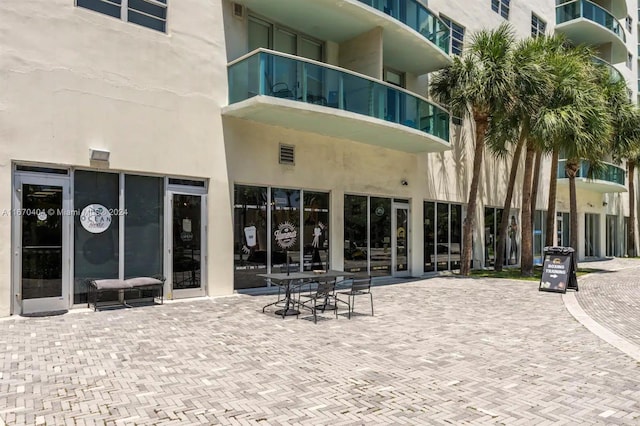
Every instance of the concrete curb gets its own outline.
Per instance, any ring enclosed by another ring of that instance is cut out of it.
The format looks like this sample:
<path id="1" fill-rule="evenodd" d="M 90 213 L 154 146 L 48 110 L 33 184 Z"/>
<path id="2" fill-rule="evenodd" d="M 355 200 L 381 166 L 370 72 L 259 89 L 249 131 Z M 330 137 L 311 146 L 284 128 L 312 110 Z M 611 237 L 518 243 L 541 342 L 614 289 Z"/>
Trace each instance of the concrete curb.
<path id="1" fill-rule="evenodd" d="M 591 318 L 582 308 L 577 300 L 574 292 L 569 292 L 561 295 L 566 308 L 574 318 L 586 328 L 601 339 L 615 347 L 640 363 L 640 346 L 630 342 L 601 325 Z"/>

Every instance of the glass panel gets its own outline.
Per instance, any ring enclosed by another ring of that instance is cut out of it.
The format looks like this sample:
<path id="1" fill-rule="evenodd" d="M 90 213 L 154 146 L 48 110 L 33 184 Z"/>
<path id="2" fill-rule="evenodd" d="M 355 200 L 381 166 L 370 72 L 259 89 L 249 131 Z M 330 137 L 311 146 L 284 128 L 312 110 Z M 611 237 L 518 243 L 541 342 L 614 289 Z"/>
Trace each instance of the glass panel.
<path id="1" fill-rule="evenodd" d="M 606 256 L 616 256 L 617 252 L 616 247 L 618 239 L 616 221 L 617 217 L 613 215 L 606 215 Z"/>
<path id="2" fill-rule="evenodd" d="M 437 270 L 441 271 L 449 269 L 449 204 L 438 203 L 436 207 L 437 213 L 436 224 L 437 222 L 437 233 L 436 237 L 437 241 Z"/>
<path id="3" fill-rule="evenodd" d="M 86 285 L 84 280 L 88 278 L 100 279 L 111 278 L 119 278 L 119 215 L 115 214 L 111 216 L 111 222 L 107 229 L 99 233 L 94 233 L 87 230 L 81 221 L 82 215 L 75 215 L 74 220 L 74 266 L 75 272 L 74 303 L 86 303 Z M 76 209 L 81 212 L 89 205 L 97 204 L 112 212 L 119 210 L 119 174 L 77 170 L 74 174 L 74 204 Z M 109 296 L 105 295 L 101 300 L 108 300 Z M 112 298 L 117 299 L 117 293 Z"/>
<path id="4" fill-rule="evenodd" d="M 330 270 L 329 263 L 329 194 L 308 191 L 304 191 L 304 227 L 303 231 L 304 239 L 304 266 L 303 270 Z"/>
<path id="5" fill-rule="evenodd" d="M 125 246 L 124 271 L 125 278 L 144 276 L 150 276 L 163 275 L 163 261 L 162 257 L 163 251 L 164 214 L 164 178 L 132 175 L 125 175 L 125 220 L 124 242 Z"/>
<path id="6" fill-rule="evenodd" d="M 383 198 L 371 197 L 370 201 L 371 205 L 370 214 L 370 250 L 371 276 L 387 276 L 391 275 L 391 224 L 392 218 L 391 203 L 391 199 Z"/>
<path id="7" fill-rule="evenodd" d="M 438 106 L 397 88 L 346 72 L 268 53 L 258 53 L 230 66 L 228 70 L 229 84 L 229 104 L 240 102 L 258 94 L 323 105 L 389 121 L 417 129 L 448 142 L 450 121 L 449 114 Z"/>
<path id="8" fill-rule="evenodd" d="M 277 27 L 274 34 L 274 45 L 273 50 L 293 55 L 296 55 L 297 51 L 297 39 L 296 35 L 283 30 Z"/>
<path id="9" fill-rule="evenodd" d="M 434 15 L 431 11 L 415 0 L 359 0 L 363 3 L 387 14 L 405 24 L 429 40 L 445 53 L 449 54 L 449 30 L 442 20 Z"/>
<path id="10" fill-rule="evenodd" d="M 407 254 L 408 236 L 408 209 L 404 208 L 397 208 L 396 211 L 396 271 L 399 272 L 408 270 L 408 259 Z"/>
<path id="11" fill-rule="evenodd" d="M 507 259 L 507 264 L 514 265 L 518 263 L 519 255 L 519 226 L 516 217 L 516 213 L 510 215 L 509 225 L 507 230 L 508 234 L 507 245 L 508 254 Z"/>
<path id="12" fill-rule="evenodd" d="M 59 186 L 22 184 L 22 219 L 22 299 L 30 299 L 62 296 L 62 214 L 57 214 L 63 207 L 63 188 Z"/>
<path id="13" fill-rule="evenodd" d="M 255 275 L 267 272 L 267 191 L 267 187 L 259 187 L 236 185 L 234 193 L 235 204 L 234 209 L 234 289 L 242 289 L 266 286 L 265 280 Z"/>
<path id="14" fill-rule="evenodd" d="M 585 213 L 585 257 L 592 257 L 599 256 L 599 215 L 595 214 Z"/>
<path id="15" fill-rule="evenodd" d="M 542 253 L 544 245 L 545 233 L 544 227 L 546 220 L 546 211 L 537 210 L 534 214 L 533 242 L 534 246 L 533 248 L 534 264 L 537 265 L 542 265 Z"/>
<path id="16" fill-rule="evenodd" d="M 323 55 L 322 44 L 305 38 L 301 36 L 301 49 L 298 56 L 304 57 L 310 59 L 318 61 L 323 61 Z"/>
<path id="17" fill-rule="evenodd" d="M 435 271 L 435 202 L 424 202 L 424 271 L 427 272 Z"/>
<path id="18" fill-rule="evenodd" d="M 367 257 L 368 240 L 367 233 L 368 222 L 367 197 L 363 196 L 345 195 L 344 208 L 344 263 L 345 271 L 357 273 L 362 276 L 368 276 Z"/>
<path id="19" fill-rule="evenodd" d="M 173 230 L 173 239 L 172 248 L 173 258 L 172 262 L 173 268 L 173 290 L 201 288 L 201 267 L 202 259 L 201 247 L 202 195 L 174 194 L 172 206 Z"/>
<path id="20" fill-rule="evenodd" d="M 271 41 L 271 25 L 265 22 L 258 20 L 254 18 L 250 17 L 248 21 L 248 46 L 249 52 L 261 47 L 264 48 L 270 48 L 271 46 L 270 39 Z"/>
<path id="21" fill-rule="evenodd" d="M 117 18 L 121 18 L 121 6 L 120 4 L 121 0 L 111 0 L 107 1 L 103 0 L 77 0 L 77 6 L 85 8 Z"/>
<path id="22" fill-rule="evenodd" d="M 142 26 L 162 32 L 166 32 L 166 22 L 163 20 L 133 11 L 134 10 L 128 10 L 128 21 Z"/>
<path id="23" fill-rule="evenodd" d="M 289 267 L 297 270 L 300 266 L 300 190 L 272 188 L 272 195 L 271 203 L 272 207 L 271 242 L 272 257 L 271 255 L 272 269 L 276 272 L 286 266 L 288 258 Z"/>
<path id="24" fill-rule="evenodd" d="M 453 204 L 450 207 L 450 269 L 460 269 L 461 261 L 462 237 L 462 206 Z"/>

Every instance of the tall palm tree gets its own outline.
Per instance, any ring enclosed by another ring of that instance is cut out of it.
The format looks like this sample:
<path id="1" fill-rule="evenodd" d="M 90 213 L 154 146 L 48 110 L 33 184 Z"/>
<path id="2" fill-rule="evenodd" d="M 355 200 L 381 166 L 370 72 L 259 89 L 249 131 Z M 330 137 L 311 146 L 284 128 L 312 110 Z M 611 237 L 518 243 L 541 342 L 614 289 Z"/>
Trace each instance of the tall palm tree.
<path id="1" fill-rule="evenodd" d="M 526 148 L 525 169 L 523 185 L 523 190 L 521 228 L 521 261 L 525 269 L 532 270 L 533 261 L 532 240 L 532 196 L 533 164 L 535 153 L 541 150 L 537 139 L 532 137 L 531 130 L 543 105 L 547 102 L 552 90 L 552 80 L 550 76 L 550 68 L 548 64 L 547 55 L 561 46 L 564 40 L 558 36 L 524 39 L 515 47 L 512 62 L 514 78 L 513 96 L 517 101 L 512 104 L 506 114 L 506 122 L 515 124 L 519 137 L 511 139 L 517 141 L 512 162 L 508 187 L 498 234 L 498 243 L 496 251 L 496 270 L 501 270 L 505 252 L 505 243 L 510 217 L 510 211 L 518 165 L 521 160 L 521 151 Z M 501 135 L 503 140 L 509 137 L 509 131 L 504 131 Z M 499 128 L 504 126 L 496 123 L 495 127 Z"/>
<path id="2" fill-rule="evenodd" d="M 511 102 L 510 91 L 514 83 L 513 69 L 511 65 L 511 48 L 515 39 L 511 27 L 505 23 L 490 31 L 486 30 L 473 34 L 470 48 L 460 57 L 455 57 L 451 66 L 434 75 L 430 84 L 430 93 L 433 98 L 440 102 L 448 105 L 453 113 L 459 116 L 470 117 L 474 124 L 474 154 L 472 178 L 468 198 L 467 213 L 463 227 L 463 250 L 461 264 L 461 275 L 469 275 L 472 255 L 472 237 L 476 227 L 477 205 L 477 196 L 485 145 L 485 136 L 492 119 L 501 115 Z"/>

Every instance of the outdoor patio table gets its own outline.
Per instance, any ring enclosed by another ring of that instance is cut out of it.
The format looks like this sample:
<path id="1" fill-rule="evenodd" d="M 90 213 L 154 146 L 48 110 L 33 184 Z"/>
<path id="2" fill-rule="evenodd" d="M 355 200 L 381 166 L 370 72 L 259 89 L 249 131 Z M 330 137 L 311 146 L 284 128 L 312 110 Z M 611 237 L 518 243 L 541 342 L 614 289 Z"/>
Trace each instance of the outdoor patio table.
<path id="1" fill-rule="evenodd" d="M 297 281 L 301 283 L 308 281 L 325 281 L 344 276 L 350 276 L 354 273 L 334 270 L 330 270 L 320 273 L 310 271 L 302 272 L 280 273 L 258 274 L 257 275 L 266 279 L 283 288 L 285 292 L 285 298 L 264 306 L 263 313 L 267 307 L 275 305 L 280 302 L 284 302 L 284 308 L 274 312 L 283 317 L 291 315 L 299 315 L 299 310 L 297 309 L 295 300 L 291 297 L 292 291 Z"/>
<path id="2" fill-rule="evenodd" d="M 289 273 L 280 273 L 258 274 L 258 276 L 268 279 L 285 290 L 285 298 L 264 306 L 263 311 L 269 306 L 276 305 L 277 303 L 284 302 L 284 308 L 275 312 L 278 315 L 282 315 L 283 318 L 289 315 L 299 315 L 299 311 L 295 307 L 296 302 L 292 299 L 291 294 L 295 281 L 303 281 L 309 279 L 313 274 L 301 272 L 293 272 Z"/>

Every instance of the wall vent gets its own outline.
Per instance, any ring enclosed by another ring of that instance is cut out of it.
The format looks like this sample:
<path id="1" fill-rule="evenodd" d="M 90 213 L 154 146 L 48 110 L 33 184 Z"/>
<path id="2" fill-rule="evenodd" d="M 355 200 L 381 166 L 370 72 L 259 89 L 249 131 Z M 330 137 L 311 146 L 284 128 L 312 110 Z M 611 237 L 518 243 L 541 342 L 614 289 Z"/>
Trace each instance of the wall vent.
<path id="1" fill-rule="evenodd" d="M 235 17 L 240 18 L 244 18 L 245 13 L 245 9 L 244 5 L 236 3 L 233 3 L 233 12 Z"/>
<path id="2" fill-rule="evenodd" d="M 279 164 L 295 165 L 295 146 L 291 145 L 280 144 L 279 149 Z"/>

